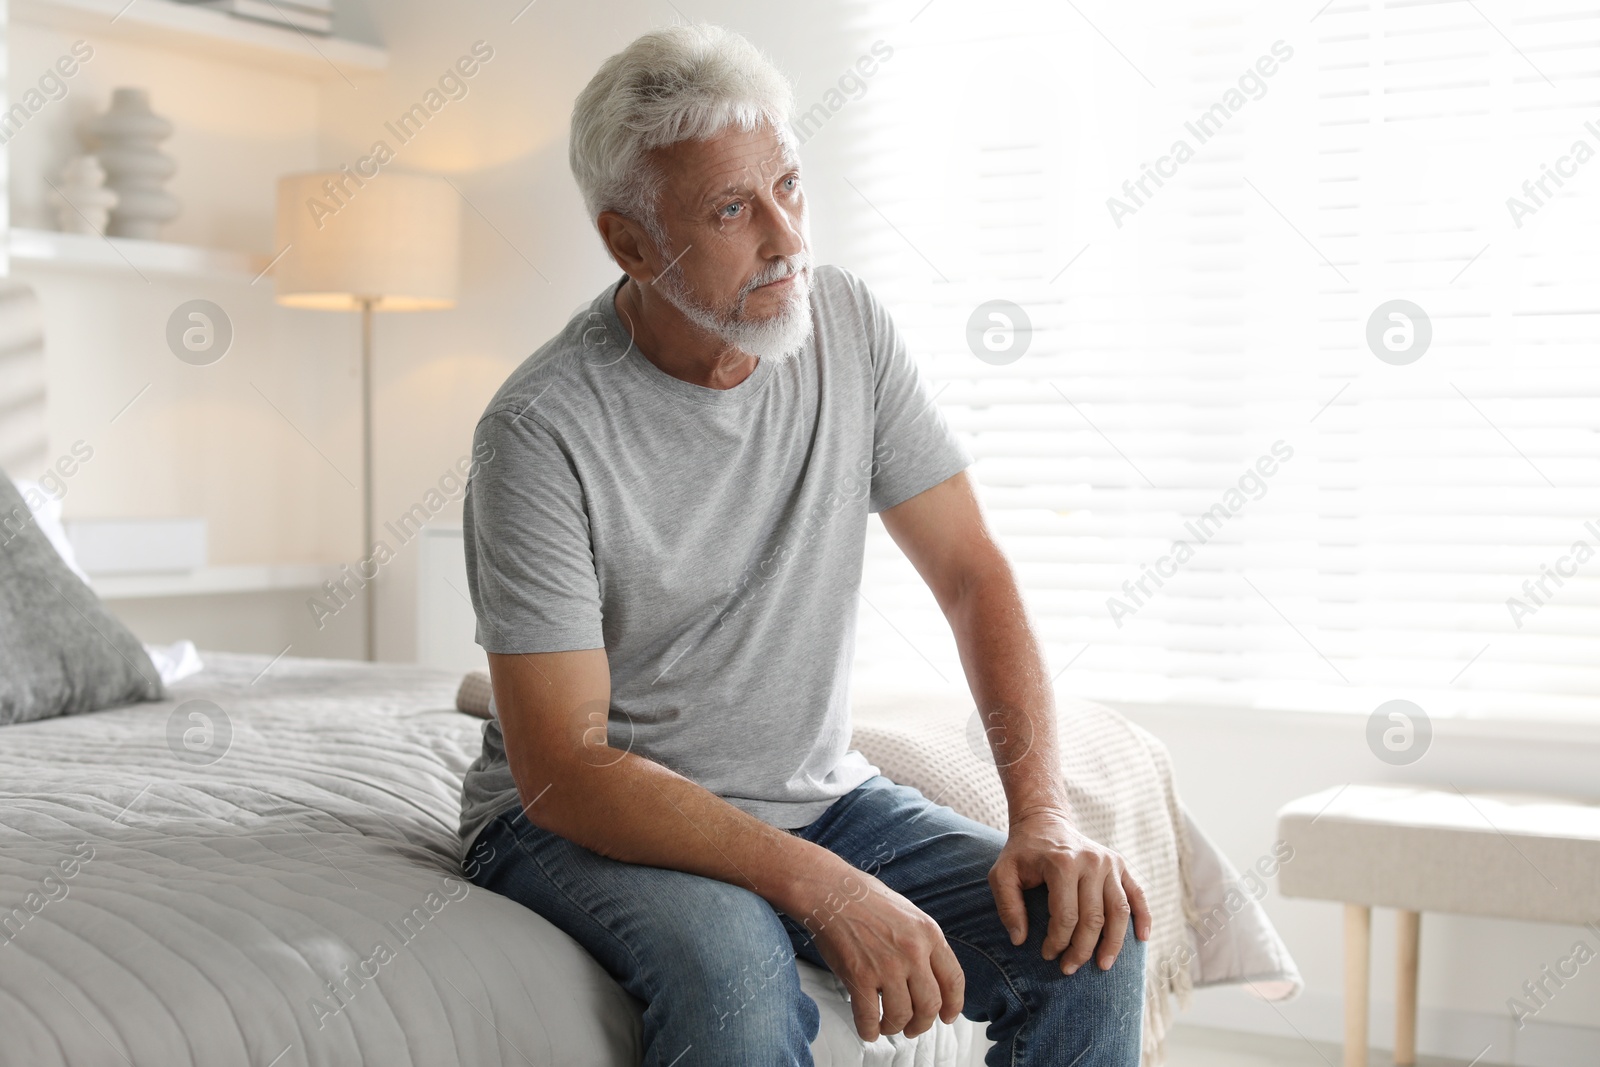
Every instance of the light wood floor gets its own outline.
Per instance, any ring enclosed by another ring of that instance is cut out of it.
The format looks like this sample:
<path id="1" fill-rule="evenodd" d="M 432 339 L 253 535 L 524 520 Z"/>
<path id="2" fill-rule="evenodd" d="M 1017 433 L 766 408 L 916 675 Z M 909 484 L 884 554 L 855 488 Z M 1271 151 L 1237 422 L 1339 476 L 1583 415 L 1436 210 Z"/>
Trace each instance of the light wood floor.
<path id="1" fill-rule="evenodd" d="M 1167 1067 L 1342 1067 L 1342 1050 L 1337 1044 L 1281 1038 L 1202 1028 L 1179 1023 L 1175 1026 L 1168 1040 Z M 1418 1056 L 1418 1067 L 1466 1067 L 1466 1061 L 1424 1056 Z M 1374 1049 L 1369 1052 L 1369 1067 L 1392 1067 L 1391 1051 Z M 1478 1062 L 1475 1067 L 1499 1067 L 1486 1059 Z"/>

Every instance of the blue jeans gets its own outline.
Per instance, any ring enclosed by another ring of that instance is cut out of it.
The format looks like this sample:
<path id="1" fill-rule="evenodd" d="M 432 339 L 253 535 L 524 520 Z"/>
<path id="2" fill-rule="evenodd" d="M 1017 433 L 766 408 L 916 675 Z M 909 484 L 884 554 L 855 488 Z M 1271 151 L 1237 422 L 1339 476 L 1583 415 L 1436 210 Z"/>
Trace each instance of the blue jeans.
<path id="1" fill-rule="evenodd" d="M 473 883 L 522 903 L 576 940 L 632 995 L 643 1003 L 643 1067 L 812 1067 L 811 1047 L 821 1025 L 818 1005 L 802 991 L 793 961 L 796 956 L 827 969 L 806 927 L 749 890 L 707 877 L 607 858 L 530 823 L 519 806 L 503 813 L 483 829 L 463 869 Z M 964 1016 L 988 1024 L 988 1067 L 1138 1067 L 1143 1010 L 1145 946 L 1130 930 L 1112 968 L 1102 971 L 1093 957 L 1070 976 L 1041 954 L 1049 912 L 1045 887 L 1027 890 L 1028 937 L 1015 947 L 999 919 L 987 876 L 1006 839 L 1004 833 L 928 801 L 919 791 L 877 775 L 838 799 L 814 823 L 791 832 L 829 850 L 906 897 L 938 923 L 965 974 Z"/>

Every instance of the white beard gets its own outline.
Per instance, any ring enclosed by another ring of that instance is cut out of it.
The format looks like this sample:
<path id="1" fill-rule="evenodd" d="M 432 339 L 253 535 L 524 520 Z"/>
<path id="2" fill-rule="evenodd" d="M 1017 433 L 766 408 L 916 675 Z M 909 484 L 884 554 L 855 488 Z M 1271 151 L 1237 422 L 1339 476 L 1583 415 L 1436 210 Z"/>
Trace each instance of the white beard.
<path id="1" fill-rule="evenodd" d="M 654 281 L 665 298 L 691 322 L 730 345 L 753 356 L 779 363 L 798 355 L 813 333 L 810 296 L 811 267 L 809 254 L 803 252 L 766 270 L 745 286 L 731 312 L 722 312 L 703 303 L 684 285 L 681 272 L 670 269 Z M 781 311 L 767 319 L 750 319 L 745 317 L 746 298 L 752 289 L 793 273 L 795 278 Z"/>

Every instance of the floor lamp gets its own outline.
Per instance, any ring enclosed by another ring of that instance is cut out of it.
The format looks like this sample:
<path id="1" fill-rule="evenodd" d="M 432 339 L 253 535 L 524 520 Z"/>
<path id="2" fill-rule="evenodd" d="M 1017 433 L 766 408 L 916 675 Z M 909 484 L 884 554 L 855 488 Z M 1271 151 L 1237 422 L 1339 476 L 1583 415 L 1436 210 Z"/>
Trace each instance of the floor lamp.
<path id="1" fill-rule="evenodd" d="M 374 311 L 405 311 L 449 308 L 455 306 L 459 265 L 460 199 L 450 183 L 439 177 L 379 171 L 362 179 L 348 169 L 287 175 L 278 180 L 276 260 L 273 269 L 277 302 L 288 307 L 361 311 L 362 481 L 362 559 L 373 551 L 372 336 Z M 375 579 L 366 575 L 365 656 L 375 661 Z"/>

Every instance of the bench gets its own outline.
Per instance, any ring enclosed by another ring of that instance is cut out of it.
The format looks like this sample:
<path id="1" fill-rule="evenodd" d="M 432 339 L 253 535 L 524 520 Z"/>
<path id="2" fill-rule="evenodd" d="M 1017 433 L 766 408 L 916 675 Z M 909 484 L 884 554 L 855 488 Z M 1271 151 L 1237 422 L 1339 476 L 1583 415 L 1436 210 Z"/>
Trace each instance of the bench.
<path id="1" fill-rule="evenodd" d="M 1425 911 L 1581 925 L 1600 922 L 1600 802 L 1524 793 L 1473 793 L 1417 786 L 1347 784 L 1294 800 L 1278 811 L 1278 836 L 1294 849 L 1292 859 L 1281 866 L 1278 876 L 1281 895 L 1343 902 L 1345 926 L 1344 1066 L 1366 1067 L 1367 1054 L 1371 907 L 1398 908 L 1397 998 L 1394 1063 L 1414 1065 L 1421 912 Z"/>

